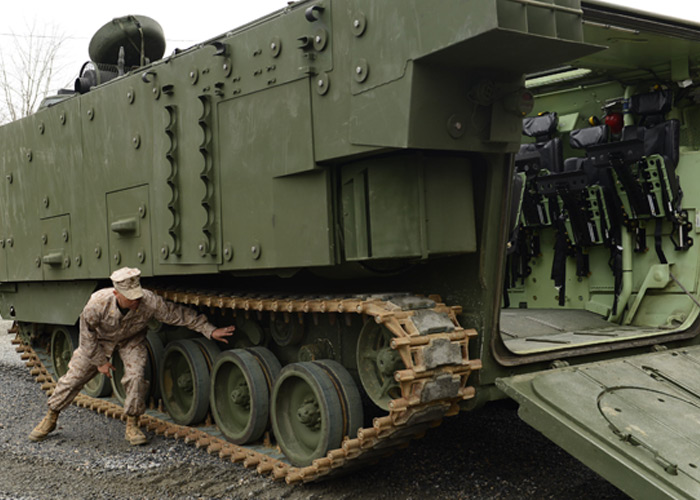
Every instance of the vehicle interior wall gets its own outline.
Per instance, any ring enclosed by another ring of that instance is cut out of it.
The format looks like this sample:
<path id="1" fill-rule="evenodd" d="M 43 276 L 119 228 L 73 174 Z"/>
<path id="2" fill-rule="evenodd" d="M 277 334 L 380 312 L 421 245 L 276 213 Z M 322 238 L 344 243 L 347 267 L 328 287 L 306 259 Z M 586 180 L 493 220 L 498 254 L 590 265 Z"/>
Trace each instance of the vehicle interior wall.
<path id="1" fill-rule="evenodd" d="M 515 353 L 522 354 L 664 334 L 686 329 L 697 319 L 698 306 L 691 296 L 698 288 L 698 258 L 696 210 L 700 201 L 698 189 L 698 91 L 692 86 L 685 88 L 652 79 L 624 82 L 618 80 L 598 81 L 576 85 L 568 89 L 561 88 L 538 95 L 535 111 L 524 122 L 524 144 L 516 157 L 513 202 L 517 219 L 512 221 L 504 299 L 505 305 L 500 328 L 504 343 Z"/>

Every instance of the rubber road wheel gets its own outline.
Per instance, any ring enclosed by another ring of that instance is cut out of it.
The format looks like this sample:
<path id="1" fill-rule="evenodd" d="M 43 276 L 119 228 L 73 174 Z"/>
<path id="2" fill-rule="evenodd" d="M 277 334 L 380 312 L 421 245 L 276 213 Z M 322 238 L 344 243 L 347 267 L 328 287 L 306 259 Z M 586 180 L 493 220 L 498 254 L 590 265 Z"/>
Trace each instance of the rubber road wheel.
<path id="1" fill-rule="evenodd" d="M 163 367 L 160 378 L 160 386 L 162 399 L 167 411 L 175 422 L 181 425 L 189 425 L 200 422 L 205 418 L 209 405 L 210 375 L 205 356 L 197 343 L 190 340 L 181 340 L 169 343 L 166 347 L 163 359 Z"/>
<path id="2" fill-rule="evenodd" d="M 244 349 L 252 354 L 258 361 L 264 371 L 270 393 L 271 394 L 276 380 L 282 368 L 280 363 L 276 356 L 268 349 L 264 347 L 249 347 Z"/>
<path id="3" fill-rule="evenodd" d="M 387 328 L 373 321 L 367 321 L 363 327 L 358 338 L 356 354 L 358 374 L 363 388 L 372 401 L 381 409 L 388 410 L 390 401 L 401 397 L 401 389 L 394 377 L 395 371 L 405 367 L 398 352 L 390 347 L 393 336 Z"/>
<path id="4" fill-rule="evenodd" d="M 312 362 L 322 367 L 328 374 L 331 378 L 337 390 L 343 409 L 343 420 L 344 424 L 343 433 L 351 438 L 355 438 L 357 434 L 357 430 L 363 426 L 363 421 L 364 415 L 360 393 L 355 382 L 350 374 L 339 362 L 327 359 Z"/>
<path id="5" fill-rule="evenodd" d="M 118 351 L 115 351 L 112 356 L 111 362 L 115 369 L 112 374 L 112 378 L 110 379 L 113 393 L 113 395 L 123 406 L 125 399 L 125 389 L 121 381 L 124 374 L 124 366 Z"/>
<path id="6" fill-rule="evenodd" d="M 150 383 L 150 389 L 151 395 L 157 403 L 161 396 L 160 389 L 160 374 L 162 371 L 162 366 L 164 354 L 164 347 L 161 339 L 156 332 L 148 331 L 146 338 L 146 345 L 149 356 L 149 360 L 146 366 L 146 376 Z"/>
<path id="7" fill-rule="evenodd" d="M 288 365 L 283 368 L 274 386 L 272 397 L 271 417 L 273 429 L 278 444 L 290 462 L 296 466 L 306 466 L 311 464 L 314 459 L 326 456 L 327 452 L 340 446 L 343 435 L 343 412 L 341 402 L 333 382 L 325 370 L 312 362 L 301 362 Z"/>
<path id="8" fill-rule="evenodd" d="M 216 341 L 202 337 L 198 337 L 196 338 L 190 339 L 199 346 L 203 353 L 207 362 L 207 365 L 209 368 L 210 373 L 221 351 L 221 349 Z"/>
<path id="9" fill-rule="evenodd" d="M 57 326 L 53 329 L 51 337 L 51 359 L 56 376 L 59 378 L 65 374 L 68 370 L 68 365 L 73 353 L 78 346 L 79 340 L 79 335 L 76 327 Z"/>
<path id="10" fill-rule="evenodd" d="M 83 386 L 82 392 L 87 395 L 93 397 L 104 397 L 108 395 L 113 391 L 109 377 L 101 373 L 99 373 Z"/>
<path id="11" fill-rule="evenodd" d="M 148 397 L 153 397 L 156 401 L 160 396 L 160 390 L 158 380 L 158 367 L 162 362 L 164 350 L 162 343 L 157 334 L 150 332 L 147 335 L 145 344 L 148 352 L 148 358 L 144 370 L 144 379 L 149 382 L 149 392 Z M 111 362 L 115 368 L 111 382 L 113 395 L 123 406 L 126 396 L 125 389 L 122 383 L 122 378 L 124 375 L 124 367 L 118 350 L 113 353 Z"/>
<path id="12" fill-rule="evenodd" d="M 269 403 L 270 393 L 265 374 L 258 360 L 250 353 L 242 349 L 234 349 L 221 352 L 212 371 L 212 382 L 210 396 L 212 415 L 222 433 L 232 442 L 238 444 L 243 444 L 255 441 L 261 437 L 267 426 L 269 419 Z"/>

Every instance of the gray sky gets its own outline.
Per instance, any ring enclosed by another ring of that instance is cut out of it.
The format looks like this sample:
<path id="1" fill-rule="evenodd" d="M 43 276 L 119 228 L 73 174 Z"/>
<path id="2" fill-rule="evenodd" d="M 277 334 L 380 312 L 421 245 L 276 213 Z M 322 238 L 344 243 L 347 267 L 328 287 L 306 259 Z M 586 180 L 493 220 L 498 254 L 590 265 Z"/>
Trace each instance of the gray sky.
<path id="1" fill-rule="evenodd" d="M 185 48 L 223 33 L 286 6 L 287 0 L 230 0 L 223 2 L 145 0 L 95 1 L 73 0 L 67 3 L 53 0 L 4 1 L 0 21 L 0 50 L 13 45 L 12 33 L 19 35 L 29 32 L 33 23 L 36 27 L 35 33 L 47 33 L 52 31 L 43 27 L 55 25 L 66 38 L 59 60 L 62 70 L 57 86 L 71 87 L 82 64 L 89 59 L 88 46 L 92 35 L 102 26 L 114 18 L 131 14 L 144 15 L 155 19 L 162 27 L 167 41 L 166 54 L 170 54 L 175 48 Z"/>
<path id="2" fill-rule="evenodd" d="M 94 32 L 113 18 L 131 14 L 146 15 L 158 21 L 163 28 L 167 41 L 166 54 L 171 53 L 174 48 L 185 48 L 230 30 L 275 10 L 282 8 L 287 4 L 286 0 L 229 0 L 225 2 L 196 2 L 190 1 L 176 2 L 184 7 L 176 6 L 172 0 L 122 0 L 118 2 L 73 0 L 67 3 L 53 0 L 4 1 L 0 21 L 0 50 L 12 44 L 12 33 L 19 35 L 28 32 L 28 27 L 35 23 L 38 33 L 51 31 L 43 27 L 53 25 L 67 37 L 59 62 L 64 69 L 57 84 L 70 87 L 82 63 L 88 60 L 88 43 Z M 700 23 L 700 0 L 608 0 L 612 3 L 631 6 L 639 10 L 660 11 L 663 15 L 687 19 Z"/>

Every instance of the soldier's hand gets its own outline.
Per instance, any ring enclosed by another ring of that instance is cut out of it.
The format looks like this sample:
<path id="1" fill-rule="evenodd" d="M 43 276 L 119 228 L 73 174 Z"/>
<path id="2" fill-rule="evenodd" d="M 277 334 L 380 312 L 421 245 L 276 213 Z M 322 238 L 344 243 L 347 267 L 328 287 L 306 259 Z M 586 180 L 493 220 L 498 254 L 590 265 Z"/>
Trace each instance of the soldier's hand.
<path id="1" fill-rule="evenodd" d="M 112 375 L 110 371 L 114 371 L 116 369 L 115 368 L 110 362 L 106 362 L 106 363 L 98 367 L 98 371 L 103 374 L 112 379 Z"/>
<path id="2" fill-rule="evenodd" d="M 226 343 L 228 343 L 227 337 L 231 336 L 233 331 L 235 330 L 235 326 L 230 326 L 226 327 L 218 328 L 213 331 L 211 337 L 212 339 Z"/>

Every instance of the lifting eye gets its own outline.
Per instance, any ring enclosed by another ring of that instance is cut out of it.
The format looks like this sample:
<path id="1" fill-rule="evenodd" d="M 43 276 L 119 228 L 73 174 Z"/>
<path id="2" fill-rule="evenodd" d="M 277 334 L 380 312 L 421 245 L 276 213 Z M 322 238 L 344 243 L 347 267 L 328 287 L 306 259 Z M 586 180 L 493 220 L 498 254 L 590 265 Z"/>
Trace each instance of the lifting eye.
<path id="1" fill-rule="evenodd" d="M 153 71 L 145 71 L 141 76 L 142 81 L 146 83 L 151 83 L 157 74 Z"/>
<path id="2" fill-rule="evenodd" d="M 306 9 L 305 14 L 306 19 L 310 22 L 314 22 L 320 19 L 322 12 L 326 9 L 319 5 L 315 5 Z"/>
<path id="3" fill-rule="evenodd" d="M 228 48 L 226 44 L 216 41 L 218 42 L 212 42 L 211 44 L 215 49 L 214 57 L 215 56 L 226 56 L 228 51 Z"/>

